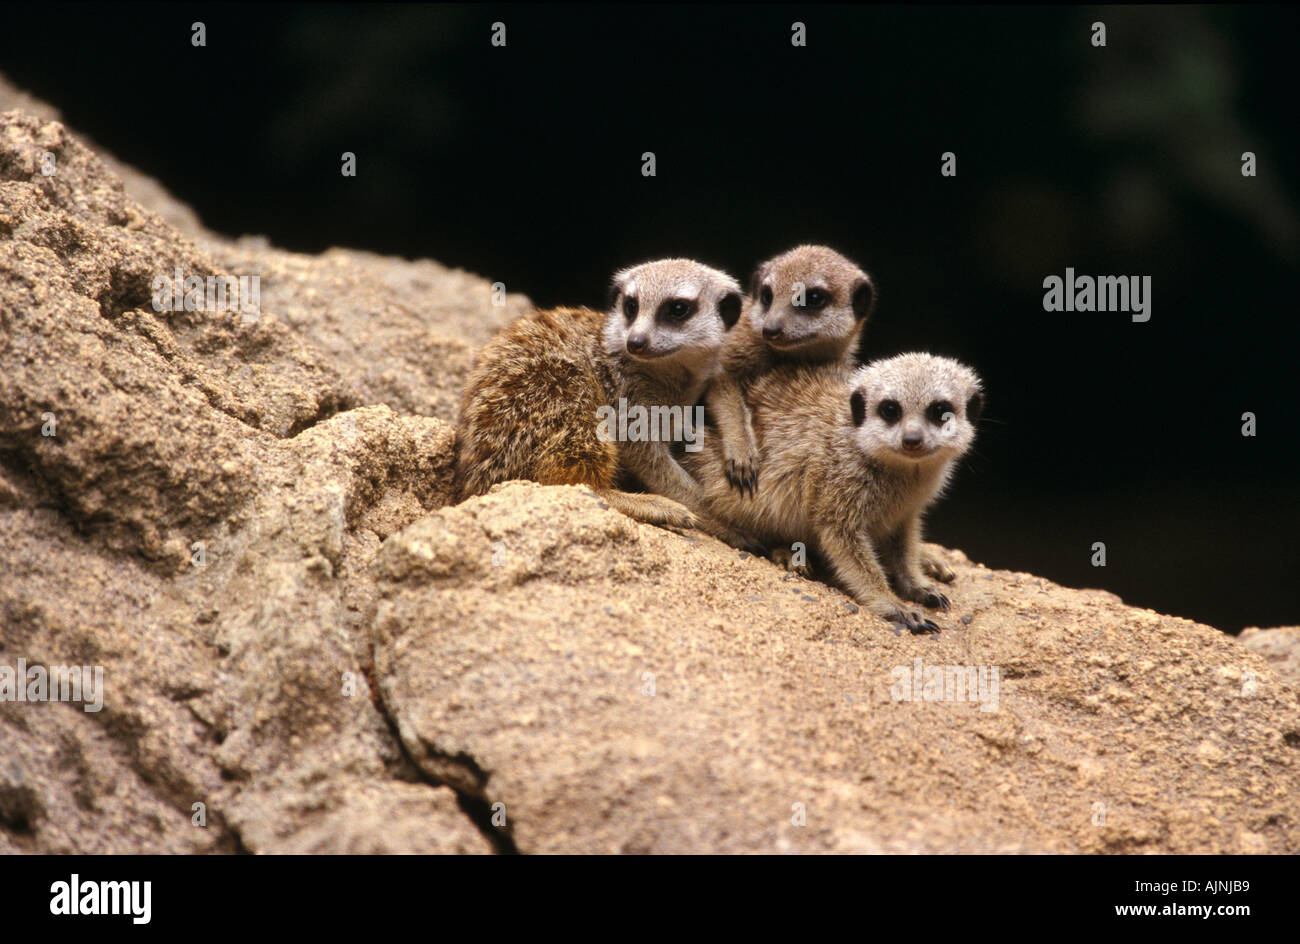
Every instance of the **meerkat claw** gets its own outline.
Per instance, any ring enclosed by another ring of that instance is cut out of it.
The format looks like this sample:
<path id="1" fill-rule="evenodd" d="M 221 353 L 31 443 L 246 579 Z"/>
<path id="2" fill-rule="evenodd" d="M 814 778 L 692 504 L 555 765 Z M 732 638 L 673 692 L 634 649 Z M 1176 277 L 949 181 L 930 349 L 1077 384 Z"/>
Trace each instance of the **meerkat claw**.
<path id="1" fill-rule="evenodd" d="M 921 602 L 927 607 L 940 609 L 947 612 L 950 608 L 950 600 L 944 595 L 937 592 L 927 592 Z"/>
<path id="2" fill-rule="evenodd" d="M 729 484 L 743 492 L 744 488 L 744 480 L 737 468 L 737 464 L 735 460 L 727 460 L 726 467 L 726 477 Z"/>
<path id="3" fill-rule="evenodd" d="M 914 611 L 896 610 L 883 616 L 886 621 L 901 629 L 905 629 L 914 635 L 939 633 L 942 629 L 931 620 Z"/>

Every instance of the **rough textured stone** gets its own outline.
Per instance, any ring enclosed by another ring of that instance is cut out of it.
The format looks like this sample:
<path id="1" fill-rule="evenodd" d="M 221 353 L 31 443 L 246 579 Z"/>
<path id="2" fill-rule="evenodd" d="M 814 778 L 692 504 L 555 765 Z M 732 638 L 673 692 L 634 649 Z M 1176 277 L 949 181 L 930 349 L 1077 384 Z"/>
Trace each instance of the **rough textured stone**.
<path id="1" fill-rule="evenodd" d="M 1268 660 L 1280 677 L 1294 687 L 1300 688 L 1300 627 L 1291 626 L 1266 629 L 1251 627 L 1244 629 L 1238 637 L 1239 641 Z"/>
<path id="2" fill-rule="evenodd" d="M 850 609 L 843 594 L 722 546 L 630 523 L 580 489 L 513 484 L 417 521 L 385 542 L 373 566 L 381 588 L 374 626 L 379 690 L 411 754 L 427 772 L 512 811 L 515 839 L 522 851 L 1059 852 L 1278 852 L 1297 849 L 1296 769 L 1300 714 L 1295 693 L 1254 654 L 1212 628 L 1126 606 L 1111 593 L 1061 588 L 1029 574 L 990 571 L 951 551 L 946 556 L 959 575 L 948 632 L 917 638 Z M 894 700 L 895 668 L 910 674 L 918 657 L 924 665 L 998 666 L 1001 677 L 996 711 L 968 703 Z"/>
<path id="3" fill-rule="evenodd" d="M 362 615 L 375 591 L 365 565 L 385 537 L 448 499 L 456 392 L 475 346 L 528 303 L 514 295 L 495 308 L 486 282 L 429 262 L 412 263 L 338 251 L 311 258 L 273 250 L 252 239 L 221 241 L 147 177 L 127 171 L 135 198 L 167 211 L 166 220 L 128 195 L 114 169 L 58 123 L 51 108 L 36 105 L 0 116 L 0 664 L 102 665 L 104 710 L 85 713 L 78 704 L 0 702 L 0 848 L 33 851 L 492 851 L 494 847 L 446 786 L 431 783 L 409 762 L 372 694 L 370 646 Z M 256 321 L 244 322 L 237 312 L 154 312 L 150 282 L 180 266 L 185 274 L 261 275 L 262 303 Z M 23 104 L 21 95 L 0 82 L 0 102 Z M 44 153 L 55 155 L 55 175 L 41 174 Z M 433 371 L 416 367 L 439 351 Z M 199 802 L 207 828 L 194 827 Z"/>
<path id="4" fill-rule="evenodd" d="M 1206 626 L 1129 607 L 1107 592 L 1065 589 L 1028 574 L 991 571 L 942 549 L 959 574 L 946 631 L 933 639 L 895 633 L 826 585 L 797 578 L 701 535 L 653 529 L 616 515 L 585 490 L 513 483 L 449 507 L 456 399 L 474 350 L 528 303 L 518 295 L 495 307 L 486 281 L 440 266 L 336 249 L 311 257 L 215 235 L 157 183 L 88 146 L 60 124 L 56 112 L 1 82 L 0 145 L 0 664 L 103 666 L 104 709 L 86 713 L 78 703 L 0 702 L 0 852 L 945 851 L 1300 852 L 1300 712 L 1293 669 L 1247 648 L 1283 630 L 1235 641 Z M 216 312 L 155 312 L 149 286 L 180 265 L 186 274 L 261 276 L 257 319 Z M 924 664 L 996 667 L 1001 676 L 996 711 L 959 701 L 895 701 L 890 687 L 921 658 Z M 57 173 L 41 174 L 44 153 L 55 154 Z"/>

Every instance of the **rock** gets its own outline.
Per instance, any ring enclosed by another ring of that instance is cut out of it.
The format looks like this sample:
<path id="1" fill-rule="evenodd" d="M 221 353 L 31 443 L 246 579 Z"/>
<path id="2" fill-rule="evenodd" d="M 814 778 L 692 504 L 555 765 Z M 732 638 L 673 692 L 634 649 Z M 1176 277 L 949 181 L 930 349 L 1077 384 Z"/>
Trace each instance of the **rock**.
<path id="1" fill-rule="evenodd" d="M 1293 687 L 1300 688 L 1300 627 L 1281 627 L 1269 629 L 1262 629 L 1258 627 L 1248 627 L 1242 631 L 1238 637 L 1238 641 L 1266 658 L 1276 671 L 1279 677 Z"/>
<path id="2" fill-rule="evenodd" d="M 679 535 L 629 523 L 578 488 L 543 488 L 521 482 L 423 518 L 386 540 L 374 562 L 380 597 L 373 626 L 380 694 L 416 762 L 428 773 L 509 810 L 516 844 L 525 852 L 909 852 L 1248 851 L 1234 837 L 1249 826 L 1272 852 L 1295 848 L 1296 835 L 1271 814 L 1294 809 L 1295 696 L 1262 663 L 1214 629 L 1125 606 L 1110 593 L 1064 589 L 1032 575 L 987 571 L 951 555 L 963 604 L 979 618 L 964 630 L 952 618 L 937 638 L 888 633 L 884 623 L 846 609 L 837 590 L 821 602 L 774 594 L 781 572 L 762 560 L 739 561 L 717 541 L 688 549 Z M 911 676 L 918 659 L 925 666 L 987 666 L 1001 672 L 995 711 L 955 701 L 894 700 L 899 674 Z M 1245 668 L 1269 680 L 1248 696 L 1230 675 Z"/>
<path id="3" fill-rule="evenodd" d="M 494 851 L 451 789 L 427 781 L 407 758 L 371 695 L 369 641 L 360 617 L 374 591 L 365 565 L 382 539 L 448 499 L 455 394 L 475 344 L 528 303 L 515 295 L 495 309 L 486 282 L 438 266 L 335 251 L 316 259 L 214 238 L 185 213 L 186 235 L 131 198 L 106 164 L 44 110 L 0 115 L 0 664 L 99 665 L 104 673 L 104 710 L 92 713 L 73 705 L 0 702 L 0 743 L 10 768 L 0 782 L 0 848 L 45 852 L 320 851 Z M 187 274 L 260 274 L 264 284 L 260 315 L 247 324 L 235 313 L 153 311 L 151 281 L 180 267 Z M 415 375 L 419 357 L 436 357 L 438 369 Z M 45 152 L 55 155 L 55 175 L 39 173 Z M 150 201 L 166 192 L 153 183 L 141 196 Z M 401 397 L 372 392 L 399 386 Z M 0 83 L 0 101 L 16 97 Z"/>
<path id="4" fill-rule="evenodd" d="M 258 238 L 222 239 L 156 182 L 100 153 L 59 124 L 56 111 L 1 83 L 0 150 L 0 664 L 102 668 L 102 710 L 81 702 L 0 700 L 0 852 L 270 852 L 1294 852 L 1300 849 L 1300 712 L 1290 671 L 1207 626 L 1130 607 L 1108 592 L 1064 589 L 1030 574 L 988 570 L 957 552 L 934 548 L 959 575 L 938 637 L 897 634 L 827 585 L 798 579 L 704 536 L 654 529 L 617 515 L 587 490 L 512 483 L 451 507 L 455 403 L 474 350 L 529 303 L 513 294 L 498 308 L 485 280 L 440 266 L 336 249 L 315 257 L 280 251 Z M 155 277 L 183 275 L 260 277 L 256 312 L 154 310 Z"/>

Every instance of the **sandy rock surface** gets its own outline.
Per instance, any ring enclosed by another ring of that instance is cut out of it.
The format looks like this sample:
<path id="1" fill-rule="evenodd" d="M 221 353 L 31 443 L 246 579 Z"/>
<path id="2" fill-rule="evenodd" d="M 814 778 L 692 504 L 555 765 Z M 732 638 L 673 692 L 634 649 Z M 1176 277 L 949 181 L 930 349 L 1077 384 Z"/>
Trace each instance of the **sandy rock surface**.
<path id="1" fill-rule="evenodd" d="M 1295 629 L 1242 634 L 1245 645 L 1207 626 L 1127 606 L 1106 591 L 1065 589 L 1030 574 L 994 571 L 938 548 L 959 574 L 943 634 L 913 638 L 863 614 L 842 594 L 696 534 L 660 530 L 622 518 L 585 490 L 512 483 L 458 506 L 448 505 L 457 394 L 476 348 L 529 304 L 513 294 L 498 308 L 484 279 L 440 266 L 336 249 L 313 257 L 214 235 L 157 183 L 95 151 L 57 121 L 56 112 L 1 82 L 0 149 L 0 664 L 103 666 L 103 710 L 72 703 L 0 701 L 0 851 L 51 852 L 1300 852 L 1300 702 Z M 260 276 L 257 314 L 153 309 L 151 281 L 180 267 L 186 275 Z M 957 670 L 984 683 L 981 702 L 957 696 Z"/>
<path id="2" fill-rule="evenodd" d="M 1296 688 L 1300 688 L 1300 626 L 1263 629 L 1256 627 L 1248 627 L 1237 637 L 1240 642 L 1266 658 L 1280 677 Z"/>

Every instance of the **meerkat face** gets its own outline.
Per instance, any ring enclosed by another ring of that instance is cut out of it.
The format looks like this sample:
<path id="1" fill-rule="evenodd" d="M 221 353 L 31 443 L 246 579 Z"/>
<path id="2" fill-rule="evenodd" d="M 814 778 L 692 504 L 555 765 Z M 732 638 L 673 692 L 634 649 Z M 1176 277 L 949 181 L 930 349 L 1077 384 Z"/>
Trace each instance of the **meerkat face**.
<path id="1" fill-rule="evenodd" d="M 875 301 L 875 289 L 870 277 L 851 261 L 829 247 L 804 245 L 789 251 L 761 265 L 754 275 L 750 288 L 750 327 L 763 341 L 776 350 L 793 352 L 813 348 L 843 348 L 855 343 L 863 323 L 869 317 Z"/>
<path id="2" fill-rule="evenodd" d="M 611 290 L 611 306 L 606 322 L 604 338 L 606 353 L 630 356 L 639 361 L 673 361 L 695 368 L 714 365 L 727 331 L 739 320 L 742 302 L 739 284 L 725 273 L 688 259 L 665 259 L 625 269 L 615 274 Z"/>
<path id="3" fill-rule="evenodd" d="M 984 402 L 980 381 L 973 371 L 955 360 L 922 353 L 910 353 L 871 363 L 855 372 L 852 379 L 849 407 L 857 446 L 867 456 L 886 463 L 908 465 L 934 458 L 949 460 L 962 455 L 972 443 Z"/>

